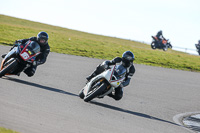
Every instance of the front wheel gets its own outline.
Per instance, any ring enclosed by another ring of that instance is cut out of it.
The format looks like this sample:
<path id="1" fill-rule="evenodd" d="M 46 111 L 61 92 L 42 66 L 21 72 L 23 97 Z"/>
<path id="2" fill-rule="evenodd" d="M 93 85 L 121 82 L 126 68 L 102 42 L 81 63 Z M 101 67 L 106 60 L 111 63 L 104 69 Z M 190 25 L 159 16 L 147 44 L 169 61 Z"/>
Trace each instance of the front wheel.
<path id="1" fill-rule="evenodd" d="M 7 66 L 3 67 L 1 71 L 0 72 L 0 78 L 11 71 L 16 65 L 17 67 L 18 61 L 16 60 L 14 60 L 10 62 L 9 63 Z"/>
<path id="2" fill-rule="evenodd" d="M 85 89 L 83 89 L 79 92 L 79 96 L 82 100 L 84 97 L 84 95 L 83 90 Z"/>
<path id="3" fill-rule="evenodd" d="M 166 46 L 164 46 L 163 49 L 163 51 L 167 51 L 168 47 Z"/>
<path id="4" fill-rule="evenodd" d="M 106 85 L 107 84 L 103 83 L 101 85 L 94 89 L 89 92 L 88 95 L 85 96 L 84 101 L 86 102 L 90 101 L 94 98 L 98 96 L 98 95 L 102 93 L 102 91 L 104 91 L 106 87 Z"/>

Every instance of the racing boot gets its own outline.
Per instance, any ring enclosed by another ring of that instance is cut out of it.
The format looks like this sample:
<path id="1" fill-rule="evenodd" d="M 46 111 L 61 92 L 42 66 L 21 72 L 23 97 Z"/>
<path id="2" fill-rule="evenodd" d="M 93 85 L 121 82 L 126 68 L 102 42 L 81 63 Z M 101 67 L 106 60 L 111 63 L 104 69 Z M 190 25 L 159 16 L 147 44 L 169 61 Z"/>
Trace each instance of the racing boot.
<path id="1" fill-rule="evenodd" d="M 86 77 L 88 83 L 94 76 L 95 78 L 96 74 L 95 72 L 90 75 L 91 76 Z"/>
<path id="2" fill-rule="evenodd" d="M 107 95 L 108 96 L 114 98 L 114 96 L 112 92 Z"/>
<path id="3" fill-rule="evenodd" d="M 89 76 L 86 78 L 88 81 L 88 82 L 94 77 L 101 73 L 105 70 L 103 66 L 99 65 L 98 66 L 94 72 Z"/>

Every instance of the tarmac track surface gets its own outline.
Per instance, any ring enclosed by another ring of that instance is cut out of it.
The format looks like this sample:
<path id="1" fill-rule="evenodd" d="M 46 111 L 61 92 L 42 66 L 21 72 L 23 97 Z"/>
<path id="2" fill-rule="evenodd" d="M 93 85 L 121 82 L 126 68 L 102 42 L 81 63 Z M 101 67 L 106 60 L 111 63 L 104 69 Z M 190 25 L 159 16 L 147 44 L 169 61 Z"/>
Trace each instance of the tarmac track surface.
<path id="1" fill-rule="evenodd" d="M 36 74 L 30 78 L 23 73 L 19 76 L 8 76 L 0 79 L 0 127 L 8 128 L 23 133 L 188 133 L 190 131 L 176 124 L 173 120 L 173 116 L 182 113 L 200 111 L 199 101 L 200 87 L 200 73 L 169 69 L 135 64 L 136 72 L 131 81 L 130 85 L 124 89 L 124 96 L 119 102 L 106 96 L 102 99 L 95 99 L 88 103 L 85 102 L 78 97 L 78 92 L 86 83 L 85 77 L 91 73 L 103 60 L 77 56 L 53 53 L 51 52 L 46 63 L 38 67 Z M 11 48 L 6 46 L 0 46 L 0 55 L 6 52 Z"/>

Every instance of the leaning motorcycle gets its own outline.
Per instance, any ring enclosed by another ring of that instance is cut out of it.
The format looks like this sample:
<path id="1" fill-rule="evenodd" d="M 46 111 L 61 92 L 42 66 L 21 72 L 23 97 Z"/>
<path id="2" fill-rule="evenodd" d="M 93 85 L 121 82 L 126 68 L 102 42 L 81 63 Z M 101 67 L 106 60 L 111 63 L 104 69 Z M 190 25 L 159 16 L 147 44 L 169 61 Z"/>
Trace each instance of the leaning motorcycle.
<path id="1" fill-rule="evenodd" d="M 40 54 L 40 46 L 37 42 L 33 41 L 28 41 L 24 44 L 19 44 L 21 43 L 15 44 L 16 46 L 9 52 L 8 53 L 3 59 L 1 63 L 0 76 L 1 77 L 5 75 L 19 75 L 22 71 L 26 69 L 32 65 L 36 65 L 36 60 L 35 62 L 36 57 Z"/>
<path id="2" fill-rule="evenodd" d="M 125 79 L 126 72 L 126 68 L 122 65 L 113 65 L 115 66 L 111 66 L 106 70 L 100 74 L 90 80 L 86 85 L 79 93 L 79 97 L 85 101 L 86 102 L 90 101 L 95 98 L 102 98 L 107 95 L 113 92 L 114 92 L 115 88 L 119 87 L 121 84 Z"/>
<path id="3" fill-rule="evenodd" d="M 162 40 L 162 44 L 160 44 L 158 38 L 154 36 L 152 36 L 153 40 L 151 44 L 151 48 L 153 49 L 157 49 L 155 48 L 159 49 L 163 49 L 163 51 L 167 51 L 168 47 L 167 42 L 169 41 L 165 39 Z"/>

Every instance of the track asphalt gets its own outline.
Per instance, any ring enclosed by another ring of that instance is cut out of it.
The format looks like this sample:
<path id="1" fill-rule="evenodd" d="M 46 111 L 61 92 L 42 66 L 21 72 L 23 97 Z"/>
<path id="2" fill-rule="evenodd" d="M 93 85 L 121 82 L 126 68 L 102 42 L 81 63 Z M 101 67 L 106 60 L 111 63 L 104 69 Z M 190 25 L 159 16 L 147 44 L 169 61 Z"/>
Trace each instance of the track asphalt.
<path id="1" fill-rule="evenodd" d="M 61 54 L 51 52 L 46 63 L 44 65 L 38 66 L 36 73 L 32 78 L 28 77 L 23 73 L 19 76 L 7 76 L 0 79 L 0 127 L 4 127 L 23 133 L 189 133 L 190 131 L 180 126 L 173 121 L 173 116 L 186 112 L 193 112 L 200 111 L 199 100 L 200 102 L 200 73 L 155 67 L 135 64 L 136 72 L 131 81 L 130 85 L 124 89 L 124 96 L 119 102 L 106 96 L 102 99 L 95 99 L 88 103 L 85 102 L 78 97 L 78 92 L 86 83 L 85 77 L 91 73 L 103 60 L 77 56 Z M 0 54 L 7 52 L 11 47 L 0 45 Z"/>

